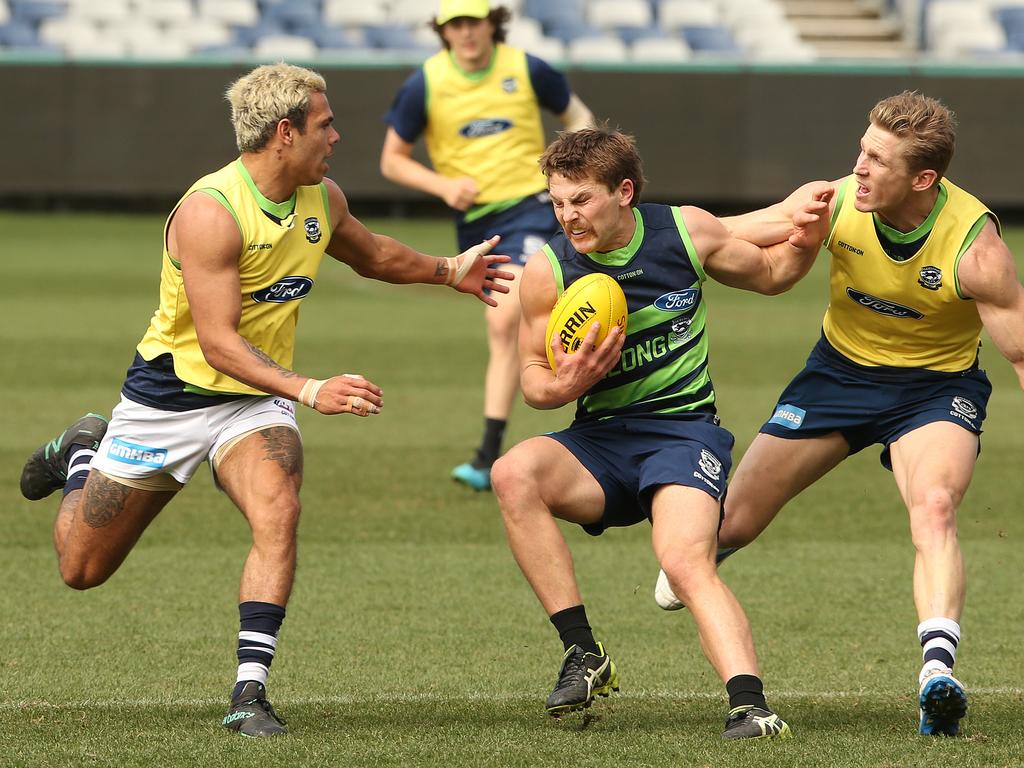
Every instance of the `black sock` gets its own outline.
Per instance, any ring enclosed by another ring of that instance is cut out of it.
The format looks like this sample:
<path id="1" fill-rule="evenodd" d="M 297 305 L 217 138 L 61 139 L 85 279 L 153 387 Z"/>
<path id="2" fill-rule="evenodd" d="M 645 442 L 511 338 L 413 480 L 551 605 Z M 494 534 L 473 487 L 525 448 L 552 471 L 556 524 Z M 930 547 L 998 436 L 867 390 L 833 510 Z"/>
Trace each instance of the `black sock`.
<path id="1" fill-rule="evenodd" d="M 507 424 L 505 420 L 485 418 L 484 432 L 482 442 L 477 451 L 476 456 L 472 462 L 472 466 L 477 469 L 489 468 L 497 459 L 500 455 L 502 442 Z"/>
<path id="2" fill-rule="evenodd" d="M 737 675 L 726 681 L 726 687 L 729 698 L 730 709 L 742 706 L 753 706 L 768 709 L 763 691 L 763 684 L 760 678 L 754 675 Z"/>
<path id="3" fill-rule="evenodd" d="M 599 651 L 586 615 L 585 607 L 582 604 L 557 612 L 550 617 L 551 622 L 557 630 L 566 650 L 572 645 L 576 645 L 586 651 L 595 653 Z"/>

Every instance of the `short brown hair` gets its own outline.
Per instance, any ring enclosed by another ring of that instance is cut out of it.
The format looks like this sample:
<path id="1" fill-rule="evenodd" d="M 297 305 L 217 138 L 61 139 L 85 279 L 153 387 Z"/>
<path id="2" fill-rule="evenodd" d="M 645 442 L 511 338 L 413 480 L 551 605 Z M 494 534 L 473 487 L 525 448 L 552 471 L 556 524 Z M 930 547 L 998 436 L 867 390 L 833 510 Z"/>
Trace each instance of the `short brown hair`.
<path id="1" fill-rule="evenodd" d="M 937 100 L 909 90 L 879 101 L 869 114 L 871 123 L 901 138 L 909 139 L 909 146 L 904 157 L 911 171 L 935 170 L 939 177 L 943 177 L 954 155 L 956 122 L 954 113 Z"/>
<path id="2" fill-rule="evenodd" d="M 596 127 L 583 129 L 573 132 L 561 132 L 547 148 L 538 161 L 542 171 L 548 178 L 556 173 L 574 181 L 589 177 L 603 184 L 612 192 L 626 178 L 633 182 L 634 192 L 633 203 L 638 202 L 645 182 L 641 159 L 633 137 L 604 124 Z"/>
<path id="3" fill-rule="evenodd" d="M 506 26 L 510 22 L 512 15 L 511 11 L 507 8 L 503 6 L 497 6 L 491 10 L 489 14 L 486 18 L 490 21 L 494 29 L 492 36 L 492 43 L 504 43 L 507 37 L 507 31 Z M 444 25 L 438 25 L 434 19 L 427 23 L 429 27 L 433 29 L 440 39 L 442 44 L 445 49 L 450 49 L 450 46 L 444 38 L 442 31 Z"/>

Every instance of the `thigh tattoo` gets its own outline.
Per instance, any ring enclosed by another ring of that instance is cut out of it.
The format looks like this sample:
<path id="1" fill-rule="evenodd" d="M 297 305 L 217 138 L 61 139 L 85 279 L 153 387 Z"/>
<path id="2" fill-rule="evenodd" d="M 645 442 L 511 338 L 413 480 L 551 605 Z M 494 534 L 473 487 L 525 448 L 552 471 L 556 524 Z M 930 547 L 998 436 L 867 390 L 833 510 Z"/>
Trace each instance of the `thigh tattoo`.
<path id="1" fill-rule="evenodd" d="M 108 478 L 96 471 L 91 477 L 86 489 L 86 494 L 82 508 L 85 522 L 92 528 L 102 528 L 109 524 L 123 511 L 126 500 L 132 489 Z"/>
<path id="2" fill-rule="evenodd" d="M 281 469 L 289 476 L 301 476 L 303 469 L 303 456 L 301 443 L 295 431 L 287 427 L 276 426 L 260 430 L 259 434 L 263 440 L 263 456 L 264 460 L 276 462 Z"/>

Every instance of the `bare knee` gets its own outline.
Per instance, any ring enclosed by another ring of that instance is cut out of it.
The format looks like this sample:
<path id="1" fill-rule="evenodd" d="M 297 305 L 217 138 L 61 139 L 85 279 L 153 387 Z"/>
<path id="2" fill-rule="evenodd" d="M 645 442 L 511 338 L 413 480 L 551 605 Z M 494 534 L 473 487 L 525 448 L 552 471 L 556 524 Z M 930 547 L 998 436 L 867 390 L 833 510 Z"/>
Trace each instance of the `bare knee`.
<path id="1" fill-rule="evenodd" d="M 718 580 L 717 572 L 712 560 L 705 558 L 691 558 L 673 554 L 663 559 L 661 566 L 664 571 L 675 594 L 685 604 L 693 604 L 708 588 L 712 583 Z"/>
<path id="2" fill-rule="evenodd" d="M 956 518 L 957 506 L 952 496 L 946 489 L 936 488 L 926 492 L 920 502 L 913 505 L 910 511 L 912 540 L 918 550 L 927 549 L 936 544 L 946 541 L 951 537 L 955 538 L 957 529 Z"/>
<path id="3" fill-rule="evenodd" d="M 537 491 L 535 476 L 536 469 L 528 458 L 523 458 L 518 451 L 513 450 L 498 459 L 491 469 L 491 484 L 504 516 L 507 519 L 518 517 L 525 500 L 536 497 Z"/>
<path id="4" fill-rule="evenodd" d="M 61 556 L 59 563 L 59 572 L 64 583 L 70 588 L 81 591 L 87 590 L 101 585 L 107 581 L 113 573 L 116 568 L 105 568 L 98 564 L 83 559 L 66 556 Z"/>

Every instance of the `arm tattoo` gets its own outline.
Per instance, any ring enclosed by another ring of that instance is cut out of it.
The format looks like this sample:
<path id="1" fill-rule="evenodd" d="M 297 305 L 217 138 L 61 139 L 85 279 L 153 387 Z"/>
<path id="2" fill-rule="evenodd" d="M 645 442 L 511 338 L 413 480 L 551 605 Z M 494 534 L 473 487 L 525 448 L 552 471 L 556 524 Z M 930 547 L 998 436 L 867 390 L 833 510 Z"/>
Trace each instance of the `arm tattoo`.
<path id="1" fill-rule="evenodd" d="M 301 444 L 295 431 L 287 427 L 278 426 L 264 429 L 258 432 L 263 439 L 263 460 L 276 462 L 282 471 L 289 476 L 301 476 L 303 469 L 303 456 Z"/>
<path id="2" fill-rule="evenodd" d="M 95 473 L 87 487 L 87 491 L 82 508 L 85 521 L 91 528 L 102 528 L 111 523 L 124 509 L 126 500 L 132 489 L 109 479 L 99 473 Z"/>
<path id="3" fill-rule="evenodd" d="M 435 276 L 440 277 L 446 277 L 449 272 L 448 263 L 447 259 L 443 258 L 439 258 L 436 267 L 435 272 Z"/>
<path id="4" fill-rule="evenodd" d="M 293 378 L 299 376 L 293 371 L 291 371 L 281 366 L 262 350 L 255 346 L 246 339 L 242 339 L 251 354 L 263 363 L 267 367 L 275 369 L 286 377 Z"/>

